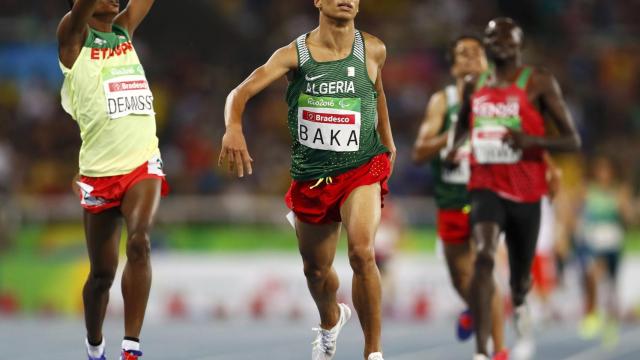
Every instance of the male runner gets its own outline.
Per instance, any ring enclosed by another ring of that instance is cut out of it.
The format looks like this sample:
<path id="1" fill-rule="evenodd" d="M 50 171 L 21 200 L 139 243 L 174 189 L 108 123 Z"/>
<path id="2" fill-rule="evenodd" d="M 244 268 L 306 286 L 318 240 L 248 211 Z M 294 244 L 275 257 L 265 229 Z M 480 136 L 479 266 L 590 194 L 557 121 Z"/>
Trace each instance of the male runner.
<path id="1" fill-rule="evenodd" d="M 450 169 L 443 166 L 443 159 L 447 152 L 447 145 L 452 146 L 453 131 L 449 131 L 458 119 L 459 101 L 464 85 L 464 77 L 470 75 L 478 75 L 487 70 L 488 66 L 482 40 L 470 35 L 462 35 L 455 40 L 450 47 L 448 57 L 451 62 L 451 74 L 457 81 L 431 96 L 426 113 L 413 149 L 413 160 L 418 164 L 432 158 L 432 166 L 435 184 L 435 198 L 438 209 L 437 222 L 438 237 L 443 243 L 445 256 L 453 285 L 456 290 L 465 303 L 469 305 L 468 290 L 473 271 L 474 252 L 470 240 L 470 228 L 469 217 L 470 203 L 467 185 L 469 178 L 469 157 L 470 149 L 468 143 L 458 150 L 456 157 L 460 160 L 458 168 Z M 507 359 L 507 353 L 504 344 L 503 306 L 500 291 L 495 291 L 493 298 L 493 323 L 494 359 Z M 468 309 L 458 317 L 458 336 L 460 340 L 467 340 L 473 332 L 472 318 Z"/>
<path id="2" fill-rule="evenodd" d="M 105 360 L 102 327 L 111 287 L 118 263 L 118 251 L 123 219 L 128 233 L 126 250 L 127 260 L 122 279 L 122 292 L 124 300 L 125 330 L 121 360 L 137 360 L 141 355 L 139 339 L 151 283 L 150 248 L 149 232 L 158 207 L 160 197 L 168 191 L 162 168 L 156 133 L 153 99 L 145 74 L 131 41 L 131 36 L 151 8 L 154 0 L 130 0 L 127 7 L 120 13 L 118 0 L 70 0 L 71 11 L 64 16 L 58 28 L 59 59 L 64 78 L 61 95 L 63 107 L 79 125 L 82 139 L 79 161 L 79 174 L 77 184 L 81 192 L 81 204 L 84 209 L 84 224 L 90 264 L 90 272 L 83 291 L 84 309 L 87 334 L 86 343 L 89 360 Z"/>
<path id="3" fill-rule="evenodd" d="M 470 130 L 472 152 L 470 182 L 472 235 L 477 245 L 474 274 L 470 286 L 470 300 L 476 334 L 477 352 L 475 359 L 487 359 L 487 341 L 491 327 L 491 304 L 494 291 L 493 270 L 495 253 L 501 232 L 505 232 L 509 255 L 510 283 L 517 333 L 520 338 L 531 337 L 530 321 L 524 300 L 531 284 L 531 264 L 534 257 L 540 222 L 540 200 L 547 191 L 546 168 L 543 155 L 545 149 L 551 151 L 574 151 L 579 149 L 580 140 L 556 79 L 547 70 L 522 65 L 522 29 L 510 18 L 498 18 L 490 21 L 485 30 L 484 42 L 494 67 L 490 73 L 483 74 L 477 82 L 470 82 L 466 84 L 460 115 L 461 120 L 456 123 L 456 144 L 446 159 L 453 160 L 455 151 L 464 141 L 463 136 Z M 556 126 L 558 136 L 545 136 L 545 120 Z"/>
<path id="4" fill-rule="evenodd" d="M 353 273 L 353 300 L 365 336 L 364 359 L 382 359 L 380 338 L 381 326 L 380 276 L 375 264 L 373 241 L 380 218 L 382 195 L 388 192 L 386 181 L 390 174 L 395 153 L 381 75 L 386 56 L 385 46 L 379 39 L 355 29 L 354 20 L 359 9 L 360 0 L 313 0 L 319 12 L 319 26 L 288 45 L 277 50 L 267 62 L 256 70 L 228 96 L 225 111 L 226 132 L 222 140 L 220 163 L 228 159 L 230 171 L 236 170 L 239 177 L 252 172 L 251 159 L 243 136 L 241 120 L 246 101 L 276 80 L 288 74 L 287 100 L 289 107 L 288 122 L 293 144 L 291 171 L 293 182 L 286 196 L 286 203 L 295 215 L 295 226 L 309 289 L 319 311 L 321 320 L 316 339 L 313 344 L 312 359 L 332 359 L 336 349 L 336 338 L 351 314 L 347 306 L 336 302 L 338 278 L 332 266 L 342 222 L 348 234 L 348 254 Z"/>

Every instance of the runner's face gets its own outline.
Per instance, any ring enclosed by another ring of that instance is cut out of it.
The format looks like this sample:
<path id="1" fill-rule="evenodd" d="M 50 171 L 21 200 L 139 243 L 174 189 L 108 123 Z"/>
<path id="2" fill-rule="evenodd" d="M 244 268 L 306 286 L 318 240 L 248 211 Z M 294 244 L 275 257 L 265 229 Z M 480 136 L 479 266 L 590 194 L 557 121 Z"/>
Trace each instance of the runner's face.
<path id="1" fill-rule="evenodd" d="M 492 20 L 486 28 L 484 42 L 490 57 L 495 60 L 506 60 L 515 58 L 520 53 L 522 42 L 522 30 L 512 22 L 503 20 Z"/>
<path id="2" fill-rule="evenodd" d="M 333 19 L 340 20 L 354 20 L 359 10 L 359 6 L 360 0 L 315 0 L 314 2 L 316 7 L 326 16 Z"/>
<path id="3" fill-rule="evenodd" d="M 485 52 L 483 47 L 477 40 L 471 39 L 462 39 L 456 43 L 454 50 L 454 63 L 451 70 L 453 76 L 457 78 L 464 77 L 468 75 L 477 75 L 487 70 L 488 66 Z"/>

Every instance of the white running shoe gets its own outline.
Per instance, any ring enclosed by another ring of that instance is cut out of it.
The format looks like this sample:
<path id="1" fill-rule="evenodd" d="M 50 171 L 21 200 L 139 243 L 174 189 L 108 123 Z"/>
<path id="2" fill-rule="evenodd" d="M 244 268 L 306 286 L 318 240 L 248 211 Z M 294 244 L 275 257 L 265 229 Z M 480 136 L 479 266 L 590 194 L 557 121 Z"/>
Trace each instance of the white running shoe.
<path id="1" fill-rule="evenodd" d="M 473 358 L 473 360 L 491 360 L 486 355 L 482 354 L 475 354 Z"/>
<path id="2" fill-rule="evenodd" d="M 529 360 L 533 358 L 535 351 L 535 343 L 533 337 L 533 328 L 529 309 L 526 303 L 517 307 L 514 312 L 514 325 L 517 339 L 515 344 L 511 353 L 514 360 Z"/>
<path id="3" fill-rule="evenodd" d="M 337 338 L 342 328 L 351 317 L 351 310 L 346 304 L 338 304 L 340 311 L 338 322 L 332 329 L 328 330 L 323 329 L 319 327 L 311 329 L 318 332 L 316 338 L 312 343 L 313 345 L 312 354 L 312 360 L 330 360 L 334 357 L 336 349 Z"/>
<path id="4" fill-rule="evenodd" d="M 381 352 L 377 352 L 369 354 L 368 359 L 369 360 L 384 360 Z"/>

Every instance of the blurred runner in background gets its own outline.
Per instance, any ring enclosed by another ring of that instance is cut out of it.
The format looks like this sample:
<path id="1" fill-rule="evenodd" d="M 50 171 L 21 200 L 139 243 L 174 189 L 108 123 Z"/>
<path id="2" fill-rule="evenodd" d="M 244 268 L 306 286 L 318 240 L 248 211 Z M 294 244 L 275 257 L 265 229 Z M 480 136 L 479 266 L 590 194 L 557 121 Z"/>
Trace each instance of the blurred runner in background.
<path id="1" fill-rule="evenodd" d="M 601 155 L 593 159 L 583 193 L 582 213 L 579 219 L 577 233 L 577 250 L 584 272 L 585 315 L 579 329 L 582 337 L 589 339 L 594 338 L 602 332 L 604 346 L 613 346 L 617 343 L 620 317 L 618 306 L 618 292 L 617 283 L 626 225 L 630 224 L 636 219 L 632 203 L 632 194 L 630 186 L 623 181 L 620 170 L 609 157 Z M 602 294 L 606 310 L 603 316 L 598 309 L 598 294 Z"/>
<path id="2" fill-rule="evenodd" d="M 494 67 L 476 81 L 471 79 L 466 84 L 459 116 L 461 120 L 456 123 L 456 143 L 447 156 L 447 162 L 455 163 L 456 152 L 470 134 L 472 151 L 470 181 L 472 235 L 477 246 L 475 265 L 469 296 L 476 334 L 476 360 L 488 359 L 487 343 L 492 323 L 491 306 L 495 289 L 494 273 L 495 253 L 502 232 L 504 232 L 509 256 L 510 284 L 518 342 L 512 351 L 515 358 L 532 358 L 534 347 L 530 316 L 525 300 L 531 285 L 531 266 L 535 252 L 540 223 L 540 200 L 547 192 L 546 166 L 543 151 L 575 151 L 579 149 L 580 140 L 555 77 L 544 69 L 523 65 L 522 60 L 523 31 L 513 20 L 508 18 L 498 18 L 490 21 L 485 30 L 484 44 Z M 559 134 L 549 136 L 545 130 L 546 125 L 553 125 Z"/>
<path id="3" fill-rule="evenodd" d="M 435 184 L 434 195 L 438 209 L 437 220 L 438 239 L 442 242 L 449 272 L 453 286 L 464 302 L 468 305 L 469 286 L 473 273 L 473 265 L 475 257 L 473 245 L 470 240 L 471 235 L 469 218 L 470 202 L 467 186 L 470 173 L 469 163 L 470 147 L 468 142 L 458 149 L 456 156 L 458 166 L 454 168 L 444 167 L 443 160 L 453 143 L 453 132 L 460 108 L 460 101 L 465 77 L 469 75 L 478 76 L 489 68 L 481 39 L 471 35 L 462 35 L 453 41 L 447 56 L 451 64 L 451 74 L 455 80 L 455 84 L 451 84 L 432 96 L 427 107 L 425 116 L 413 149 L 413 160 L 418 164 L 430 159 Z M 492 331 L 495 354 L 494 359 L 505 359 L 507 355 L 504 345 L 504 331 L 503 308 L 500 291 L 495 291 L 493 295 L 492 310 L 493 314 Z M 459 314 L 457 326 L 457 335 L 460 340 L 468 340 L 473 333 L 473 319 L 468 309 Z"/>

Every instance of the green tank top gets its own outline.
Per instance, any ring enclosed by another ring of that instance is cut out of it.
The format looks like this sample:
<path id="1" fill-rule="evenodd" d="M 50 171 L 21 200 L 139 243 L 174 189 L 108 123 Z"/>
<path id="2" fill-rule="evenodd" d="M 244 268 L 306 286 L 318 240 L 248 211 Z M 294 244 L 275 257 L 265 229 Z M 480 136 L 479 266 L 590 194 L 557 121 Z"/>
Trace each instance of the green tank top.
<path id="1" fill-rule="evenodd" d="M 354 44 L 351 54 L 342 60 L 323 62 L 315 62 L 306 44 L 307 33 L 302 35 L 296 39 L 299 69 L 294 73 L 287 90 L 288 116 L 288 124 L 292 142 L 291 177 L 297 180 L 311 180 L 339 174 L 367 163 L 373 156 L 389 151 L 381 142 L 377 130 L 377 93 L 367 71 L 366 62 L 365 42 L 360 32 L 356 30 Z"/>
<path id="2" fill-rule="evenodd" d="M 447 153 L 447 147 L 441 150 L 440 154 L 433 159 L 431 163 L 434 185 L 434 195 L 437 207 L 441 209 L 462 209 L 469 205 L 469 195 L 467 189 L 467 185 L 470 173 L 469 161 L 470 147 L 468 142 L 458 150 L 458 158 L 461 164 L 454 169 L 450 170 L 443 167 L 443 160 Z M 443 125 L 439 133 L 442 134 L 449 131 L 457 121 L 458 114 L 460 107 L 458 92 L 455 85 L 450 85 L 444 89 L 446 97 L 447 107 Z M 450 137 L 449 144 L 454 140 Z M 449 135 L 454 135 L 450 131 Z"/>
<path id="3" fill-rule="evenodd" d="M 587 190 L 582 214 L 580 230 L 582 237 L 591 248 L 598 250 L 612 250 L 619 249 L 622 245 L 624 234 L 624 230 L 622 216 L 619 209 L 618 194 L 614 191 L 600 187 L 596 185 L 590 185 Z"/>
<path id="4" fill-rule="evenodd" d="M 94 29 L 89 29 L 88 35 L 77 59 L 70 70 L 60 63 L 60 67 L 64 75 L 64 80 L 61 91 L 61 100 L 63 108 L 78 123 L 82 142 L 79 157 L 79 170 L 82 175 L 93 177 L 103 177 L 127 174 L 159 153 L 152 93 L 144 71 L 128 33 L 124 28 L 114 24 L 111 32 L 101 32 Z"/>

